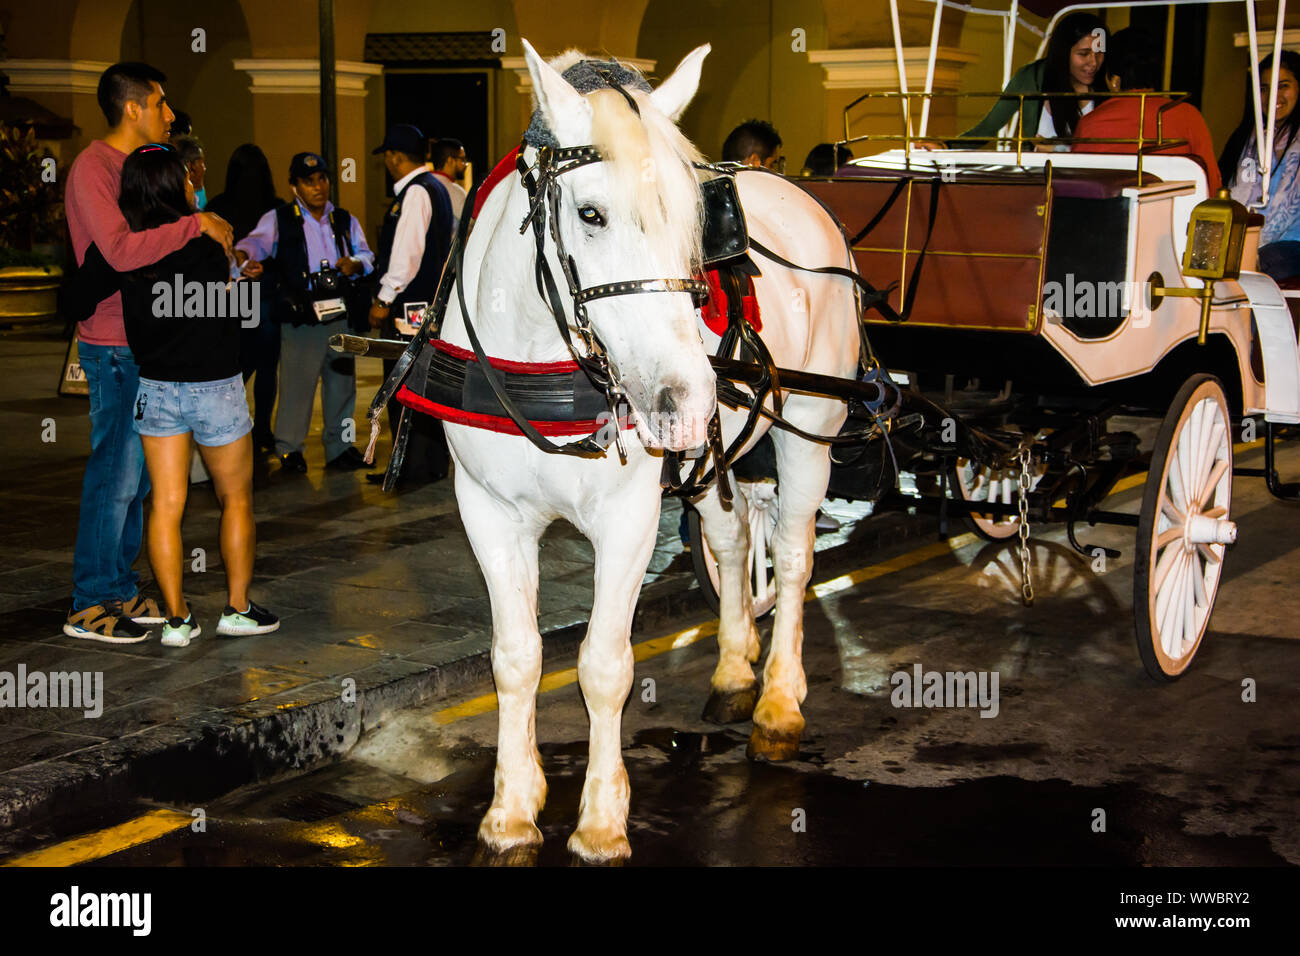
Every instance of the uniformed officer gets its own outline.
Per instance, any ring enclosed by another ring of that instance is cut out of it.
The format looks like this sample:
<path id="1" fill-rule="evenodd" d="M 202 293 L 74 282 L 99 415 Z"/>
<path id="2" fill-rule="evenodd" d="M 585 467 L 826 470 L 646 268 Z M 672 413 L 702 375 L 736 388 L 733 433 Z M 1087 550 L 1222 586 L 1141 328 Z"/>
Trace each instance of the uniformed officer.
<path id="1" fill-rule="evenodd" d="M 372 152 L 384 156 L 385 167 L 394 181 L 394 200 L 383 219 L 376 262 L 379 286 L 370 314 L 370 326 L 380 329 L 384 337 L 409 339 L 416 332 L 425 308 L 433 302 L 453 234 L 453 216 L 447 191 L 426 168 L 427 139 L 416 126 L 401 124 L 390 127 L 382 144 Z M 398 483 L 409 487 L 438 480 L 446 476 L 450 460 L 440 420 L 411 411 L 411 432 Z M 402 407 L 390 401 L 388 411 L 390 430 L 394 432 Z M 390 372 L 395 362 L 385 361 L 385 372 Z M 382 482 L 380 473 L 367 478 Z"/>

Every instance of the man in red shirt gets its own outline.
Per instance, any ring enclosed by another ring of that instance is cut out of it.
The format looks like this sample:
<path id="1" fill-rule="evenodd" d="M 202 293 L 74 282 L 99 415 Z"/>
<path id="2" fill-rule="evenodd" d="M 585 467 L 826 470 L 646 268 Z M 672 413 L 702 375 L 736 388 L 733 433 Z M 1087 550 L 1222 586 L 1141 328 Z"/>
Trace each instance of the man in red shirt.
<path id="1" fill-rule="evenodd" d="M 155 602 L 138 594 L 138 576 L 131 568 L 141 549 L 144 498 L 150 489 L 141 444 L 131 425 L 140 374 L 126 340 L 120 292 L 101 301 L 90 318 L 79 323 L 79 361 L 90 391 L 91 451 L 84 476 L 74 563 L 74 596 L 64 631 L 69 636 L 113 643 L 130 643 L 145 639 L 149 631 L 140 625 L 162 623 L 165 618 Z M 67 220 L 77 262 L 81 264 L 93 242 L 113 269 L 122 273 L 152 264 L 203 233 L 222 243 L 230 253 L 232 228 L 218 216 L 202 212 L 154 229 L 132 233 L 118 206 L 121 171 L 127 154 L 148 143 L 166 143 L 173 115 L 161 85 L 166 76 L 144 63 L 118 63 L 103 72 L 96 96 L 110 127 L 108 135 L 91 143 L 77 156 L 68 174 L 64 196 Z"/>
<path id="2" fill-rule="evenodd" d="M 1156 47 L 1150 37 L 1137 28 L 1127 28 L 1113 34 L 1109 40 L 1102 69 L 1111 92 L 1135 92 L 1154 90 L 1158 76 L 1158 64 L 1152 54 Z M 1119 97 L 1108 99 L 1080 119 L 1074 134 L 1075 138 L 1137 138 L 1139 111 L 1143 114 L 1142 137 L 1153 141 L 1157 139 L 1157 111 L 1171 101 L 1165 97 Z M 1186 140 L 1186 144 L 1155 151 L 1162 154 L 1180 154 L 1193 156 L 1204 167 L 1209 193 L 1212 197 L 1220 188 L 1221 180 L 1211 136 L 1202 114 L 1192 105 L 1184 102 L 1171 107 L 1160 116 L 1161 138 Z M 1137 153 L 1137 144 L 1076 143 L 1071 149 L 1076 152 L 1113 153 Z"/>

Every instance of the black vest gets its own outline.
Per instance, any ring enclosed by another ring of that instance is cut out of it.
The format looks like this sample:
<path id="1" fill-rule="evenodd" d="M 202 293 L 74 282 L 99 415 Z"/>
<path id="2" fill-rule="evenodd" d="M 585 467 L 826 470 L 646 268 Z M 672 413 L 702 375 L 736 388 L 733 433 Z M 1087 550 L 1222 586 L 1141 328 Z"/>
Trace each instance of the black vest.
<path id="1" fill-rule="evenodd" d="M 406 302 L 423 302 L 430 303 L 434 300 L 440 276 L 450 248 L 453 218 L 448 194 L 431 173 L 425 171 L 420 173 L 409 182 L 388 209 L 382 223 L 376 259 L 375 274 L 381 277 L 387 273 L 403 202 L 412 188 L 423 188 L 430 196 L 432 212 L 424 240 L 424 250 L 418 271 L 394 301 L 394 314 L 401 315 L 400 309 Z"/>
<path id="2" fill-rule="evenodd" d="M 274 321 L 292 324 L 301 324 L 306 320 L 308 276 L 320 270 L 320 261 L 308 262 L 306 241 L 301 207 L 295 199 L 275 208 L 277 235 L 275 252 L 272 258 L 275 264 L 270 276 L 275 284 L 270 290 L 272 306 L 270 316 Z M 353 254 L 350 236 L 351 216 L 346 209 L 337 206 L 329 213 L 329 220 L 335 239 L 335 259 Z"/>
<path id="3" fill-rule="evenodd" d="M 306 241 L 301 208 L 295 199 L 276 208 L 277 236 L 274 258 L 280 280 L 299 290 L 306 290 L 307 275 L 320 269 L 320 262 L 308 263 Z M 350 238 L 351 216 L 346 209 L 336 207 L 329 213 L 329 221 L 335 237 L 335 258 L 353 255 Z"/>

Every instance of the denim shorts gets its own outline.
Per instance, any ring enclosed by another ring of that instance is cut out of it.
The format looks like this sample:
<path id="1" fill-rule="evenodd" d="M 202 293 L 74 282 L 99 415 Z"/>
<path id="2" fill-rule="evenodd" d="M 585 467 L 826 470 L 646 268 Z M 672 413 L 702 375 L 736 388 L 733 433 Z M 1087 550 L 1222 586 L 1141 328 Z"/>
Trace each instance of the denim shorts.
<path id="1" fill-rule="evenodd" d="M 203 382 L 165 382 L 141 377 L 132 415 L 134 429 L 139 435 L 151 437 L 168 437 L 192 432 L 198 444 L 209 447 L 228 445 L 252 431 L 252 424 L 248 411 L 244 382 L 241 375 L 237 374 L 227 379 Z"/>

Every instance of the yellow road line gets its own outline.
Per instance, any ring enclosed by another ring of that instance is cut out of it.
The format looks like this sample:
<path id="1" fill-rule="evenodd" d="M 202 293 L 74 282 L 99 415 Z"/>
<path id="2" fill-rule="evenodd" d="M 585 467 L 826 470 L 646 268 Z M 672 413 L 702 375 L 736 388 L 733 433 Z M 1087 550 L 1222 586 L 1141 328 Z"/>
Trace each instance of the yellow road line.
<path id="1" fill-rule="evenodd" d="M 190 815 L 160 808 L 133 820 L 70 840 L 54 846 L 11 859 L 0 864 L 7 867 L 66 867 L 101 858 L 131 847 L 150 842 L 166 834 L 189 826 L 193 819 Z"/>
<path id="2" fill-rule="evenodd" d="M 850 572 L 809 588 L 805 598 L 806 602 L 840 592 L 869 580 L 898 572 L 948 554 L 979 540 L 976 535 L 968 533 L 921 547 L 898 557 Z M 720 621 L 714 620 L 632 645 L 634 660 L 640 662 L 716 635 Z M 497 706 L 497 695 L 494 691 L 435 712 L 433 719 L 438 725 L 448 725 L 464 719 L 493 711 Z M 543 675 L 539 684 L 539 694 L 574 684 L 578 680 L 577 668 L 568 668 Z"/>
<path id="3" fill-rule="evenodd" d="M 635 644 L 632 648 L 634 661 L 641 661 L 675 649 L 687 646 L 717 633 L 718 623 L 717 619 L 667 635 Z M 434 722 L 441 725 L 447 725 L 469 717 L 493 711 L 497 706 L 497 696 L 495 691 L 438 711 L 433 716 Z M 577 668 L 566 668 L 542 676 L 539 683 L 539 693 L 543 693 L 576 683 L 578 676 Z"/>

